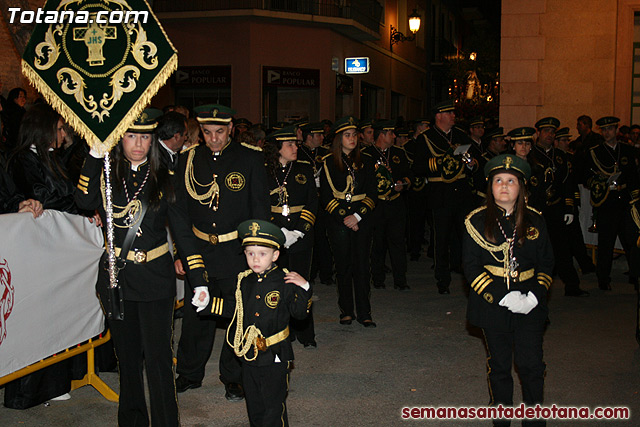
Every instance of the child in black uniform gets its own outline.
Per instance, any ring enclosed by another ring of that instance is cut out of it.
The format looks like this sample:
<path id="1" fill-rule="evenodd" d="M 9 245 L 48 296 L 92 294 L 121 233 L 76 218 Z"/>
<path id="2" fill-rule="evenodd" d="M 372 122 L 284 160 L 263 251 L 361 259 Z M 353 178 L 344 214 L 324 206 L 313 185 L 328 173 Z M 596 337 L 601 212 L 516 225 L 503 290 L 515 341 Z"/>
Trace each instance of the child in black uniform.
<path id="1" fill-rule="evenodd" d="M 238 231 L 250 269 L 239 274 L 235 306 L 228 301 L 217 297 L 210 298 L 207 287 L 196 288 L 192 302 L 202 314 L 229 317 L 233 314 L 233 319 L 227 331 L 227 339 L 237 355 L 242 358 L 242 379 L 249 418 L 251 426 L 288 426 L 286 403 L 288 387 L 289 362 L 294 359 L 292 347 L 289 338 L 289 317 L 300 319 L 306 318 L 311 302 L 311 286 L 300 274 L 280 269 L 275 263 L 279 256 L 279 250 L 286 240 L 282 231 L 272 223 L 261 220 L 249 220 L 239 224 Z"/>

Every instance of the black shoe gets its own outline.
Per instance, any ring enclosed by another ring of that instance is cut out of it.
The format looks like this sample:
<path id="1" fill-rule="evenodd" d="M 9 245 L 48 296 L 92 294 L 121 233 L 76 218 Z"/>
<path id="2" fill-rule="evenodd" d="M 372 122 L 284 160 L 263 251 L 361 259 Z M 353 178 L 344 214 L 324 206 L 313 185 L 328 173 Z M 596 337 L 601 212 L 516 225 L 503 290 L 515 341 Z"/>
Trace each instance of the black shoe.
<path id="1" fill-rule="evenodd" d="M 183 376 L 178 376 L 175 381 L 176 389 L 177 392 L 180 393 L 187 391 L 189 389 L 195 389 L 201 387 L 201 382 L 190 381 L 190 380 Z"/>
<path id="2" fill-rule="evenodd" d="M 362 321 L 358 320 L 358 322 L 362 324 L 365 328 L 376 328 L 377 326 L 375 322 L 374 323 L 371 319 L 367 319 Z"/>
<path id="3" fill-rule="evenodd" d="M 376 289 L 385 289 L 386 287 L 384 283 L 374 283 L 373 286 Z"/>
<path id="4" fill-rule="evenodd" d="M 244 398 L 244 393 L 241 385 L 237 383 L 229 383 L 225 385 L 225 398 L 230 401 L 242 401 Z"/>
<path id="5" fill-rule="evenodd" d="M 578 297 L 587 297 L 590 295 L 589 292 L 583 290 L 578 288 L 579 289 L 565 290 L 565 296 Z"/>
<path id="6" fill-rule="evenodd" d="M 313 349 L 317 348 L 317 343 L 315 341 L 311 341 L 304 344 L 304 348 L 307 349 Z"/>
<path id="7" fill-rule="evenodd" d="M 602 290 L 610 290 L 612 289 L 610 284 L 608 283 L 605 284 L 601 283 L 600 282 L 599 287 Z"/>
<path id="8" fill-rule="evenodd" d="M 351 325 L 353 320 L 354 319 L 350 316 L 340 317 L 339 323 L 343 325 Z"/>
<path id="9" fill-rule="evenodd" d="M 449 284 L 438 283 L 438 293 L 441 294 L 450 294 Z"/>
<path id="10" fill-rule="evenodd" d="M 410 287 L 408 285 L 404 284 L 405 285 L 394 285 L 394 289 L 396 289 L 400 291 L 406 291 L 410 290 Z"/>

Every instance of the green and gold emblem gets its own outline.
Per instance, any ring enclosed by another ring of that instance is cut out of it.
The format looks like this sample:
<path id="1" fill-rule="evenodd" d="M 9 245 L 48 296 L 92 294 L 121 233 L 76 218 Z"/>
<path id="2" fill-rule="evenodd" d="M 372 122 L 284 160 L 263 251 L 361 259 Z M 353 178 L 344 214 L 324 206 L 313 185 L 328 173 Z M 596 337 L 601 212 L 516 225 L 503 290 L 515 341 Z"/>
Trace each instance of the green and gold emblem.
<path id="1" fill-rule="evenodd" d="M 58 16 L 70 16 L 76 19 L 60 19 L 55 23 L 40 23 L 36 25 L 23 55 L 22 71 L 29 80 L 62 117 L 95 149 L 104 154 L 116 144 L 129 126 L 139 115 L 177 67 L 177 53 L 148 4 L 145 0 L 48 0 L 43 8 L 44 11 L 57 11 Z"/>

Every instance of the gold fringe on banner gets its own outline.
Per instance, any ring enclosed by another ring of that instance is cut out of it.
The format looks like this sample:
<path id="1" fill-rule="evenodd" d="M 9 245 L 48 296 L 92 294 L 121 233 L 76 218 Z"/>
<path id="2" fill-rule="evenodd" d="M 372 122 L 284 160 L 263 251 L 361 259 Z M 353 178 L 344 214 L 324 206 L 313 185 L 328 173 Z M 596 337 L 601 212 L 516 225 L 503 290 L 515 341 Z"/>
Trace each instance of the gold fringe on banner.
<path id="1" fill-rule="evenodd" d="M 87 141 L 88 145 L 97 151 L 102 156 L 111 150 L 119 141 L 129 127 L 148 105 L 159 90 L 176 70 L 178 65 L 178 56 L 175 52 L 159 73 L 157 73 L 153 80 L 124 117 L 104 141 L 100 140 L 95 134 L 66 104 L 35 71 L 26 61 L 22 60 L 22 72 L 33 86 L 42 94 L 45 99 L 80 136 Z"/>

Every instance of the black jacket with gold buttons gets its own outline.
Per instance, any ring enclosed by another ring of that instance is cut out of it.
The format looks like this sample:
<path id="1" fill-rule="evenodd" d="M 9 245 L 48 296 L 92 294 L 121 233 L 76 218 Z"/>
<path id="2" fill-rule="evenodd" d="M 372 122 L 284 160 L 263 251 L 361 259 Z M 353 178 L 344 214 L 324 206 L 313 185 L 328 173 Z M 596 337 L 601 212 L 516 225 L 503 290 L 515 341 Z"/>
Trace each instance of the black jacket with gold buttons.
<path id="1" fill-rule="evenodd" d="M 302 159 L 288 164 L 283 168 L 279 168 L 275 171 L 277 179 L 269 174 L 269 183 L 271 206 L 271 222 L 279 227 L 283 227 L 291 231 L 296 230 L 304 233 L 304 237 L 289 248 L 290 253 L 313 246 L 313 227 L 315 223 L 318 206 L 318 194 L 315 185 L 313 170 L 310 164 Z M 281 194 L 280 186 L 284 187 Z"/>
<path id="2" fill-rule="evenodd" d="M 264 273 L 259 275 L 248 270 L 244 274 L 249 274 L 241 280 L 241 288 L 243 307 L 243 324 L 245 331 L 250 325 L 255 325 L 261 332 L 263 337 L 267 339 L 286 330 L 289 326 L 290 318 L 305 319 L 311 306 L 312 287 L 307 291 L 293 283 L 285 283 L 284 278 L 286 271 L 276 265 Z M 274 363 L 277 355 L 282 364 L 294 359 L 293 350 L 288 336 L 268 347 L 265 351 L 259 351 L 258 356 L 254 361 L 248 361 L 241 357 L 243 363 L 258 366 L 266 366 Z M 209 303 L 198 315 L 205 316 L 221 316 L 227 318 L 232 318 L 236 308 L 234 300 L 230 298 L 212 297 Z M 233 343 L 233 338 L 236 331 L 237 323 L 230 324 L 228 335 L 229 341 Z M 252 358 L 255 351 L 251 348 L 246 357 Z"/>
<path id="3" fill-rule="evenodd" d="M 372 158 L 361 152 L 362 165 L 356 168 L 351 165 L 353 173 L 353 178 L 346 166 L 342 171 L 334 163 L 333 153 L 324 157 L 323 169 L 321 176 L 320 206 L 326 210 L 332 218 L 342 224 L 345 217 L 357 213 L 364 221 L 374 208 L 377 197 L 377 185 Z M 342 161 L 349 162 L 343 153 Z M 355 176 L 355 182 L 352 181 Z"/>
<path id="4" fill-rule="evenodd" d="M 242 251 L 240 239 L 235 238 L 215 240 L 217 236 L 228 236 L 235 233 L 239 224 L 248 219 L 270 220 L 270 208 L 268 183 L 263 154 L 259 148 L 252 147 L 230 140 L 217 156 L 205 145 L 199 145 L 181 152 L 178 166 L 174 173 L 177 183 L 177 192 L 182 194 L 187 203 L 183 207 L 187 212 L 200 244 L 199 248 L 206 262 L 210 280 L 234 277 L 246 267 L 246 261 Z"/>
<path id="5" fill-rule="evenodd" d="M 471 286 L 467 312 L 468 321 L 475 326 L 506 332 L 510 330 L 514 317 L 523 317 L 534 326 L 542 326 L 548 317 L 547 294 L 551 284 L 554 261 L 552 249 L 544 219 L 537 211 L 527 207 L 526 218 L 528 222 L 526 236 L 522 244 L 515 243 L 513 253 L 519 265 L 519 280 L 510 279 L 509 289 L 504 274 L 503 251 L 500 247 L 506 240 L 496 223 L 495 237 L 496 243 L 488 242 L 484 236 L 486 206 L 482 206 L 469 214 L 465 220 L 466 232 L 463 239 L 463 264 L 465 277 Z M 528 314 L 515 314 L 499 304 L 506 294 L 515 289 L 526 295 L 530 290 L 537 297 L 538 305 Z M 505 235 L 511 237 L 514 225 L 513 217 L 503 216 L 500 220 Z M 516 242 L 521 238 L 516 235 Z"/>
<path id="6" fill-rule="evenodd" d="M 175 242 L 182 257 L 184 267 L 190 281 L 196 286 L 206 286 L 205 264 L 197 248 L 198 244 L 190 229 L 189 220 L 177 206 L 186 203 L 178 197 L 175 202 L 170 203 L 163 196 L 159 203 L 148 207 L 130 252 L 143 251 L 148 260 L 129 259 L 119 277 L 125 299 L 133 301 L 151 301 L 176 296 L 175 271 L 171 252 L 168 248 L 166 225 L 168 221 Z M 88 155 L 83 166 L 75 195 L 76 204 L 81 208 L 89 210 L 97 209 L 106 227 L 106 217 L 104 195 L 103 160 Z M 112 185 L 114 210 L 114 245 L 118 254 L 129 228 L 127 221 L 128 215 L 123 215 L 123 209 L 127 204 L 127 197 L 121 185 Z M 146 161 L 134 171 L 130 169 L 125 182 L 129 198 L 133 197 L 143 183 L 150 164 Z M 108 281 L 105 270 L 102 265 L 99 271 L 102 287 Z M 150 187 L 150 182 L 146 182 L 137 198 L 145 197 Z M 159 170 L 159 174 L 167 174 L 167 170 L 163 167 Z M 120 255 L 125 258 L 125 254 Z"/>

